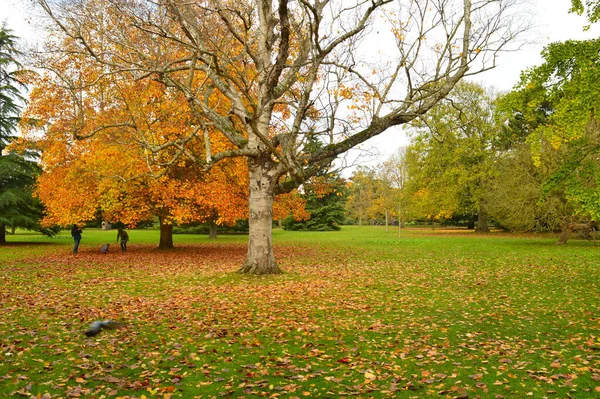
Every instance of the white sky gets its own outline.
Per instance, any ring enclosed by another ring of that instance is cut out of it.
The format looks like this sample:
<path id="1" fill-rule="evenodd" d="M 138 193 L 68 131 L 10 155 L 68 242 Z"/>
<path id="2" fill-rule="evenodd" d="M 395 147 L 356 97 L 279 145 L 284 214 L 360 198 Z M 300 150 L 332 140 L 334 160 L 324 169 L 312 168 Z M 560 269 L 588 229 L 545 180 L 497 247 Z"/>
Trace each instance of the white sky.
<path id="1" fill-rule="evenodd" d="M 588 39 L 600 37 L 600 24 L 593 25 L 589 31 L 584 32 L 583 28 L 587 23 L 586 19 L 569 13 L 570 0 L 529 0 L 530 4 L 529 8 L 533 13 L 534 29 L 530 34 L 531 39 L 535 43 L 527 45 L 517 52 L 500 54 L 497 68 L 477 76 L 475 80 L 503 91 L 509 91 L 518 81 L 521 71 L 541 63 L 542 59 L 540 54 L 544 46 L 550 43 L 570 39 Z M 0 23 L 6 22 L 8 27 L 13 30 L 14 34 L 33 42 L 42 35 L 36 32 L 35 19 L 30 16 L 32 0 L 0 0 Z M 402 129 L 398 128 L 387 131 L 365 143 L 378 149 L 380 155 L 367 163 L 376 164 L 385 160 L 401 146 L 408 142 Z"/>

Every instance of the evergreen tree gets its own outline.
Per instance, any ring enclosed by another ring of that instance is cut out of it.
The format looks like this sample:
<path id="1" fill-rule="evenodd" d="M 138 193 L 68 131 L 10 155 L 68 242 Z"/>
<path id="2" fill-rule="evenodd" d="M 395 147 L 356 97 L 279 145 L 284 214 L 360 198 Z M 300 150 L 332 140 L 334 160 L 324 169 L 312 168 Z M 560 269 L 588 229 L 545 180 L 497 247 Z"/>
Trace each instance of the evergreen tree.
<path id="1" fill-rule="evenodd" d="M 345 179 L 341 178 L 337 172 L 329 172 L 326 165 L 314 165 L 320 168 L 319 172 L 303 185 L 303 196 L 306 201 L 305 210 L 310 213 L 310 219 L 302 221 L 296 221 L 291 215 L 283 221 L 283 229 L 288 230 L 332 231 L 341 229 L 340 225 L 345 221 L 345 202 L 347 195 L 346 183 Z M 310 150 L 317 150 L 323 147 L 323 145 L 314 134 L 308 134 L 307 139 L 306 148 Z"/>
<path id="2" fill-rule="evenodd" d="M 8 144 L 15 139 L 15 132 L 21 110 L 21 105 L 25 100 L 21 94 L 20 90 L 25 88 L 21 78 L 23 74 L 23 70 L 21 65 L 16 58 L 22 54 L 15 48 L 16 38 L 4 25 L 0 28 L 0 156 Z"/>
<path id="3" fill-rule="evenodd" d="M 311 215 L 309 220 L 303 221 L 295 221 L 291 215 L 283 222 L 283 229 L 288 230 L 329 231 L 340 230 L 345 218 L 345 202 L 347 195 L 346 181 L 336 173 L 326 173 L 314 177 L 304 185 L 304 197 L 306 201 L 306 209 Z"/>
<path id="4" fill-rule="evenodd" d="M 17 59 L 21 54 L 16 47 L 16 37 L 3 25 L 0 29 L 0 243 L 6 242 L 6 228 L 13 230 L 18 227 L 40 231 L 47 235 L 52 234 L 54 230 L 42 229 L 39 225 L 43 210 L 42 204 L 32 196 L 32 187 L 35 182 L 36 177 L 41 171 L 40 167 L 34 162 L 14 152 L 6 152 L 6 147 L 16 139 L 16 129 L 19 122 L 22 105 L 25 101 L 21 93 L 25 86 L 23 79 L 25 72 Z"/>

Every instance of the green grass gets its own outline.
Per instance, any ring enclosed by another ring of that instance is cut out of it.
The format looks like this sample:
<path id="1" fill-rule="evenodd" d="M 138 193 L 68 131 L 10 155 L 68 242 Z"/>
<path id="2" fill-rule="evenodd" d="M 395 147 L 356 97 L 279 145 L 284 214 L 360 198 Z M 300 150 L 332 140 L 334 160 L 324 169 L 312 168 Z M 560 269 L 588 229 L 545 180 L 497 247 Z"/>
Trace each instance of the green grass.
<path id="1" fill-rule="evenodd" d="M 235 274 L 245 256 L 247 236 L 219 236 L 215 241 L 203 236 L 176 235 L 174 251 L 157 251 L 158 231 L 130 230 L 130 250 L 124 255 L 115 249 L 105 256 L 98 253 L 102 243 L 116 241 L 116 231 L 85 230 L 79 255 L 71 255 L 72 240 L 67 231 L 52 239 L 24 234 L 9 237 L 10 245 L 0 247 L 0 397 L 70 397 L 107 398 L 317 397 L 404 398 L 438 397 L 501 398 L 592 398 L 600 395 L 600 248 L 586 241 L 571 241 L 565 246 L 554 246 L 555 237 L 516 237 L 497 233 L 486 236 L 459 231 L 416 229 L 401 231 L 371 227 L 344 227 L 341 232 L 317 233 L 274 231 L 275 252 L 285 275 L 263 277 Z M 126 322 L 128 327 L 87 338 L 83 333 L 91 321 L 110 318 Z"/>

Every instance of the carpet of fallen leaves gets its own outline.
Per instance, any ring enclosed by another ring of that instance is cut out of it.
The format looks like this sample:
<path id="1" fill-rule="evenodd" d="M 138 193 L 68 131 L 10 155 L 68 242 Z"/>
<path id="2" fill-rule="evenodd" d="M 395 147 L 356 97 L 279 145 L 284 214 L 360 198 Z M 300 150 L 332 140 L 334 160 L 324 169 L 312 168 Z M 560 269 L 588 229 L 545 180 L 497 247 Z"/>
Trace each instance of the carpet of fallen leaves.
<path id="1" fill-rule="evenodd" d="M 180 245 L 175 251 L 156 251 L 152 246 L 132 245 L 128 252 L 103 255 L 92 250 L 71 256 L 69 246 L 50 246 L 29 257 L 26 245 L 9 249 L 23 252 L 18 260 L 0 261 L 0 396 L 31 398 L 301 398 L 305 397 L 412 398 L 430 397 L 451 398 L 600 398 L 600 271 L 597 253 L 553 250 L 539 254 L 532 243 L 494 249 L 492 240 L 481 249 L 468 250 L 470 237 L 457 244 L 437 245 L 391 240 L 365 245 L 328 246 L 315 244 L 277 245 L 276 254 L 285 275 L 262 277 L 236 275 L 247 247 L 237 244 Z M 92 321 L 109 319 L 122 321 L 126 328 L 103 332 L 89 339 L 83 333 Z"/>

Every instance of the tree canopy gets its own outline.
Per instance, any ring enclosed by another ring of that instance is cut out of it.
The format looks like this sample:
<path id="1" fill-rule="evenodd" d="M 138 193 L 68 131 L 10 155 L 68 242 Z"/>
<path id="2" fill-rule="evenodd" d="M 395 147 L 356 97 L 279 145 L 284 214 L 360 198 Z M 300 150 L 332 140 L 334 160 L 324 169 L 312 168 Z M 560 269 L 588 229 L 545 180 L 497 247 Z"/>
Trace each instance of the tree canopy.
<path id="1" fill-rule="evenodd" d="M 42 204 L 32 196 L 33 185 L 36 177 L 40 172 L 40 168 L 31 158 L 33 154 L 20 155 L 14 150 L 7 151 L 7 147 L 17 139 L 16 133 L 17 127 L 21 119 L 20 113 L 25 101 L 23 95 L 25 84 L 26 73 L 18 59 L 21 54 L 16 46 L 17 38 L 3 25 L 0 29 L 0 243 L 6 242 L 6 228 L 13 230 L 18 227 L 41 231 L 45 234 L 52 234 L 53 230 L 41 228 L 39 222 L 42 216 L 43 208 Z"/>
<path id="2" fill-rule="evenodd" d="M 206 169 L 226 158 L 241 156 L 247 159 L 250 192 L 249 207 L 250 237 L 246 261 L 240 271 L 259 274 L 279 272 L 272 248 L 271 233 L 273 198 L 302 184 L 341 154 L 393 126 L 402 125 L 427 112 L 449 93 L 462 78 L 493 68 L 498 54 L 527 27 L 516 16 L 518 0 L 444 1 L 433 7 L 423 7 L 420 1 L 401 0 L 347 1 L 321 0 L 293 2 L 288 0 L 206 1 L 88 0 L 76 2 L 37 0 L 54 23 L 55 33 L 72 40 L 68 53 L 97 62 L 103 75 L 68 81 L 72 104 L 77 111 L 86 105 L 79 94 L 83 87 L 100 87 L 104 75 L 138 81 L 155 80 L 186 100 L 192 128 L 187 135 L 154 140 L 146 136 L 139 144 L 151 154 L 163 154 L 162 164 L 173 164 L 184 157 Z M 190 145 L 209 126 L 230 143 L 226 148 L 209 148 L 207 141 L 195 151 Z M 83 137 L 97 130 L 85 131 L 85 114 L 79 111 L 71 124 L 75 137 Z M 373 62 L 374 43 L 385 44 L 387 57 Z M 317 135 L 324 145 L 313 149 L 306 148 L 308 132 Z M 115 119 L 103 127 L 130 126 L 134 121 Z M 386 40 L 367 40 L 368 36 L 378 34 Z M 53 57 L 63 57 L 66 52 L 59 50 Z M 216 105 L 215 96 L 224 99 Z"/>
<path id="3" fill-rule="evenodd" d="M 412 191 L 419 194 L 413 208 L 422 207 L 419 213 L 424 214 L 429 219 L 446 219 L 458 214 L 464 215 L 468 218 L 478 217 L 477 231 L 487 232 L 487 212 L 488 194 L 495 178 L 496 143 L 499 130 L 494 118 L 494 107 L 495 95 L 479 84 L 461 81 L 450 94 L 428 113 L 413 123 L 413 143 L 409 150 L 412 154 L 409 158 L 409 185 Z"/>
<path id="4" fill-rule="evenodd" d="M 509 95 L 505 101 L 522 119 L 524 124 L 529 131 L 528 140 L 532 147 L 532 152 L 535 162 L 538 166 L 551 160 L 551 173 L 544 182 L 543 192 L 547 193 L 558 190 L 562 192 L 575 213 L 594 220 L 600 220 L 600 194 L 598 188 L 600 177 L 597 154 L 600 149 L 600 131 L 596 113 L 600 106 L 600 88 L 597 83 L 600 76 L 597 66 L 600 60 L 600 39 L 584 41 L 568 41 L 549 45 L 543 52 L 544 63 L 524 73 L 522 80 L 518 89 Z"/>

